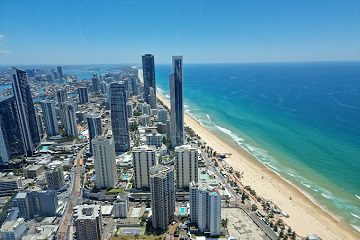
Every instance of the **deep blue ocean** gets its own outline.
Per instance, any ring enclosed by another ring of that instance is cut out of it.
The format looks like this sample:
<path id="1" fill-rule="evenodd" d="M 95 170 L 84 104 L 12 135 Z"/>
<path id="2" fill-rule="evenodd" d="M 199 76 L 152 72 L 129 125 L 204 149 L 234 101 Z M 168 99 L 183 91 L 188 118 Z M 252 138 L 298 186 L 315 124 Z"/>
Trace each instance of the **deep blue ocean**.
<path id="1" fill-rule="evenodd" d="M 186 111 L 199 121 L 203 125 L 213 130 L 224 140 L 235 142 L 268 167 L 307 192 L 318 202 L 360 231 L 360 62 L 319 62 L 317 63 L 277 63 L 231 64 L 193 64 L 184 65 L 184 94 Z M 82 79 L 91 77 L 93 73 L 103 73 L 116 70 L 118 65 L 76 65 L 63 67 L 63 73 L 77 75 Z M 169 75 L 171 71 L 171 65 L 156 65 L 156 75 L 157 87 L 169 96 Z"/>

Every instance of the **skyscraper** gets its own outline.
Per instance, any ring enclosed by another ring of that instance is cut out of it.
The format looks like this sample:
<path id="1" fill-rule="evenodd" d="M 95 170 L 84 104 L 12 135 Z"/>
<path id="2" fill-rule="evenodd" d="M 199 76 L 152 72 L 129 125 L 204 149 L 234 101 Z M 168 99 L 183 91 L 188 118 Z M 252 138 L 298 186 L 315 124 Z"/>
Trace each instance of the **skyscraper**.
<path id="1" fill-rule="evenodd" d="M 165 109 L 159 109 L 157 113 L 157 121 L 166 124 L 166 123 L 168 119 L 168 111 Z"/>
<path id="2" fill-rule="evenodd" d="M 40 142 L 40 137 L 36 121 L 36 117 L 32 97 L 30 90 L 30 86 L 27 77 L 26 72 L 15 68 L 14 67 L 12 75 L 13 79 L 12 86 L 14 95 L 16 100 L 19 117 L 21 129 L 24 141 L 26 151 L 27 151 L 28 155 L 32 155 L 34 150 Z"/>
<path id="3" fill-rule="evenodd" d="M 59 104 L 68 100 L 67 90 L 65 89 L 61 89 L 57 91 L 57 96 L 58 102 Z"/>
<path id="4" fill-rule="evenodd" d="M 136 76 L 132 75 L 131 78 L 131 84 L 132 94 L 136 96 L 137 95 L 139 94 L 138 84 L 138 80 Z"/>
<path id="5" fill-rule="evenodd" d="M 174 167 L 172 166 L 157 165 L 150 168 L 150 182 L 151 198 L 152 220 L 152 224 L 153 228 L 157 229 L 166 230 L 168 225 L 173 218 L 175 209 L 175 196 L 174 173 Z"/>
<path id="6" fill-rule="evenodd" d="M 94 161 L 96 178 L 96 186 L 98 189 L 105 188 L 113 188 L 117 183 L 117 170 L 115 156 L 115 150 L 114 141 L 111 136 L 97 136 L 92 140 Z"/>
<path id="7" fill-rule="evenodd" d="M 189 188 L 190 186 L 190 194 L 189 198 L 190 204 L 190 220 L 192 223 L 196 223 L 200 232 L 210 232 L 210 236 L 216 236 L 220 235 L 221 211 L 221 196 L 217 190 L 205 184 L 196 184 L 195 182 L 191 182 Z"/>
<path id="8" fill-rule="evenodd" d="M 171 112 L 171 117 L 170 115 L 171 123 L 170 132 L 171 137 L 171 141 L 172 147 L 178 146 L 184 144 L 184 120 L 183 97 L 183 56 L 173 56 L 172 60 L 173 64 L 173 72 L 170 76 L 170 90 Z"/>
<path id="9" fill-rule="evenodd" d="M 176 177 L 176 182 L 177 188 L 181 189 L 183 188 L 187 188 L 189 187 L 189 183 L 193 181 L 196 182 L 198 181 L 198 150 L 190 145 L 183 145 L 181 146 L 175 147 L 175 155 Z"/>
<path id="10" fill-rule="evenodd" d="M 110 100 L 111 120 L 113 136 L 115 141 L 115 148 L 116 152 L 127 152 L 130 148 L 130 142 L 128 124 L 128 118 L 126 108 L 126 104 L 127 100 L 125 91 L 125 87 L 123 82 L 115 82 L 110 84 Z"/>
<path id="11" fill-rule="evenodd" d="M 100 240 L 103 232 L 102 225 L 102 220 L 101 205 L 78 205 L 74 208 L 74 212 L 73 216 L 76 230 L 76 235 L 78 240 Z"/>
<path id="12" fill-rule="evenodd" d="M 155 105 L 153 101 L 152 105 L 150 106 L 155 109 L 156 107 L 156 90 L 155 73 L 155 69 L 154 56 L 151 54 L 146 54 L 142 56 L 143 75 L 144 83 L 144 99 L 146 103 L 151 104 L 150 97 L 150 88 L 153 88 L 155 97 L 154 96 L 155 101 Z"/>
<path id="13" fill-rule="evenodd" d="M 62 67 L 60 66 L 58 66 L 57 69 L 58 74 L 60 78 L 61 78 L 65 77 L 63 75 Z"/>
<path id="14" fill-rule="evenodd" d="M 63 102 L 61 105 L 61 109 L 63 117 L 62 118 L 64 128 L 66 136 L 73 137 L 77 137 L 78 135 L 76 117 L 76 110 L 75 105 L 69 102 Z"/>
<path id="15" fill-rule="evenodd" d="M 147 145 L 133 148 L 132 153 L 133 158 L 134 180 L 134 187 L 137 189 L 149 188 L 150 186 L 150 172 L 149 172 L 151 167 L 156 165 L 157 164 L 157 160 L 156 151 L 154 147 L 150 147 Z"/>
<path id="16" fill-rule="evenodd" d="M 131 102 L 127 102 L 126 105 L 128 118 L 133 118 L 133 106 Z"/>
<path id="17" fill-rule="evenodd" d="M 98 74 L 93 74 L 92 80 L 92 84 L 93 90 L 94 91 L 96 92 L 100 90 L 100 81 L 97 75 Z"/>
<path id="18" fill-rule="evenodd" d="M 59 129 L 58 125 L 56 112 L 55 108 L 55 104 L 53 101 L 45 100 L 41 102 L 41 105 L 43 113 L 45 125 L 46 134 L 49 136 L 54 136 L 59 134 Z"/>
<path id="19" fill-rule="evenodd" d="M 23 138 L 21 131 L 19 118 L 16 103 L 15 96 L 11 96 L 0 99 L 0 164 L 5 164 L 9 162 L 14 157 L 22 155 L 26 153 Z"/>
<path id="20" fill-rule="evenodd" d="M 88 133 L 89 139 L 89 148 L 91 155 L 92 153 L 92 139 L 96 137 L 97 136 L 102 134 L 102 125 L 101 116 L 100 114 L 96 114 L 92 113 L 94 114 L 87 114 Z"/>
<path id="21" fill-rule="evenodd" d="M 85 104 L 89 102 L 88 91 L 87 87 L 79 87 L 78 89 L 78 93 L 79 103 L 81 104 Z"/>

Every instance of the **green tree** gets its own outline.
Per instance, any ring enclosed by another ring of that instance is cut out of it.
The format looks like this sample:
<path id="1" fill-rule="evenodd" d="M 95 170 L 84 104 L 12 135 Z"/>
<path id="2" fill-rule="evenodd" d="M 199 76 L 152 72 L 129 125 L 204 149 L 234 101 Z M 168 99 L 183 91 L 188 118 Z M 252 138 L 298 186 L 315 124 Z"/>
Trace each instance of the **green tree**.
<path id="1" fill-rule="evenodd" d="M 256 204 L 252 204 L 251 209 L 252 211 L 256 211 L 258 208 Z"/>

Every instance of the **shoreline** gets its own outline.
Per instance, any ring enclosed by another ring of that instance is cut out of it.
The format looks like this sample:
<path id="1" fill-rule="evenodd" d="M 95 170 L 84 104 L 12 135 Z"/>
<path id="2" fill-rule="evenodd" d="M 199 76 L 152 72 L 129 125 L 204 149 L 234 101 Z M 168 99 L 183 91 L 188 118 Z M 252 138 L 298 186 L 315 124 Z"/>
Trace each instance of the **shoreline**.
<path id="1" fill-rule="evenodd" d="M 323 239 L 360 239 L 360 234 L 347 223 L 342 222 L 340 218 L 316 202 L 308 193 L 266 166 L 239 145 L 233 142 L 221 139 L 214 131 L 201 125 L 197 120 L 187 113 L 184 116 L 186 125 L 190 127 L 211 147 L 218 152 L 222 152 L 231 153 L 232 155 L 224 160 L 229 165 L 235 169 L 245 173 L 242 181 L 244 185 L 249 185 L 256 191 L 258 195 L 272 201 L 281 209 L 290 215 L 290 218 L 282 218 L 286 223 L 301 236 L 306 236 L 311 233 L 316 233 Z M 161 101 L 168 107 L 170 107 L 169 101 L 164 94 L 157 90 L 157 98 Z"/>

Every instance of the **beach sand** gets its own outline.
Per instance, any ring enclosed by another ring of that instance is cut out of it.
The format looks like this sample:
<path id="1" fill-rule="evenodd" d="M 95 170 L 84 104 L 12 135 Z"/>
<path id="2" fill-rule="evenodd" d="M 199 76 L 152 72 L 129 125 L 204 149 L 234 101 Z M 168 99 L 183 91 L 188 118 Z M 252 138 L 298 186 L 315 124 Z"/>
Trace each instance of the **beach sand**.
<path id="1" fill-rule="evenodd" d="M 299 235 L 306 237 L 308 234 L 315 233 L 323 239 L 360 239 L 360 234 L 350 226 L 335 217 L 315 203 L 313 200 L 298 188 L 275 173 L 267 168 L 251 155 L 239 146 L 235 144 L 228 143 L 220 139 L 215 132 L 201 125 L 193 118 L 189 115 L 185 113 L 185 124 L 190 127 L 212 148 L 219 153 L 232 153 L 225 161 L 234 169 L 244 173 L 242 179 L 242 183 L 249 186 L 256 191 L 257 195 L 271 201 L 291 217 L 282 219 Z M 170 103 L 161 92 L 157 91 L 157 98 L 170 108 Z M 291 196 L 292 200 L 289 199 Z"/>
<path id="2" fill-rule="evenodd" d="M 257 195 L 271 201 L 290 216 L 289 218 L 283 218 L 284 222 L 290 226 L 299 235 L 305 237 L 311 233 L 315 233 L 323 239 L 344 239 L 349 240 L 356 239 L 360 239 L 360 233 L 328 211 L 321 207 L 308 195 L 300 189 L 274 172 L 267 168 L 253 156 L 234 143 L 224 141 L 212 130 L 203 126 L 188 114 L 185 113 L 185 124 L 190 127 L 215 151 L 219 153 L 231 153 L 230 157 L 226 158 L 226 163 L 235 169 L 243 173 L 242 183 L 249 186 L 256 191 Z M 157 91 L 157 97 L 164 105 L 170 109 L 170 103 L 160 91 Z M 142 82 L 142 71 L 139 71 L 139 78 Z"/>

